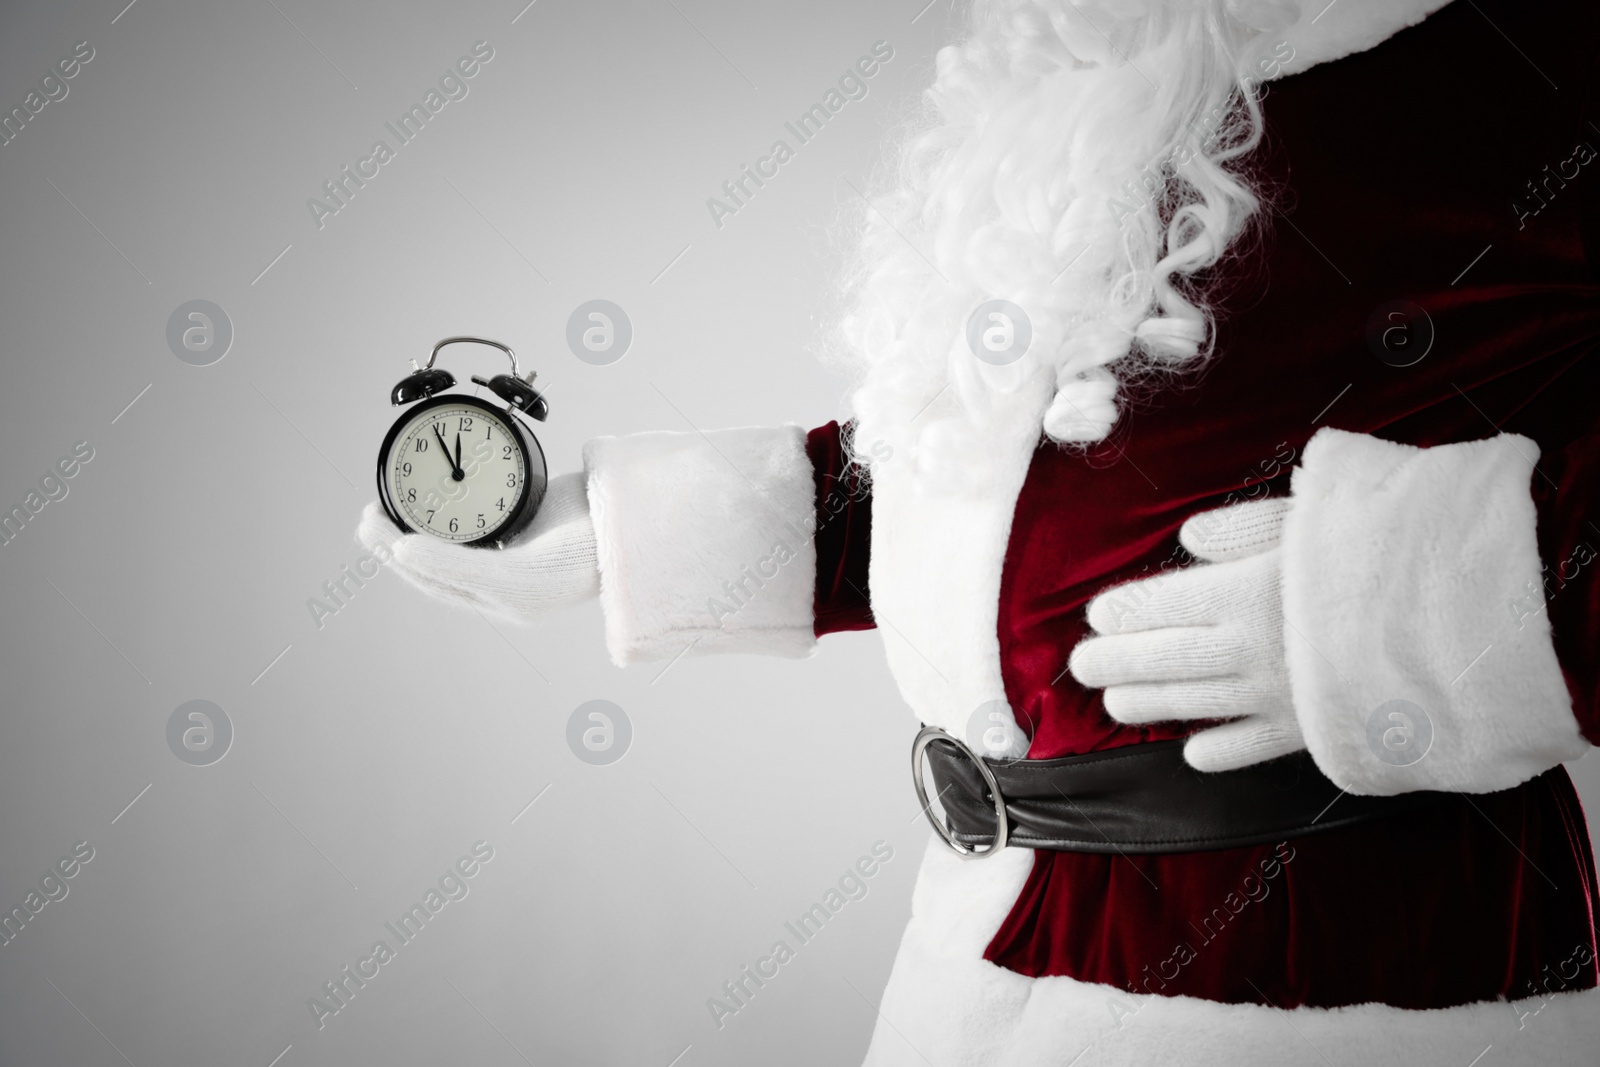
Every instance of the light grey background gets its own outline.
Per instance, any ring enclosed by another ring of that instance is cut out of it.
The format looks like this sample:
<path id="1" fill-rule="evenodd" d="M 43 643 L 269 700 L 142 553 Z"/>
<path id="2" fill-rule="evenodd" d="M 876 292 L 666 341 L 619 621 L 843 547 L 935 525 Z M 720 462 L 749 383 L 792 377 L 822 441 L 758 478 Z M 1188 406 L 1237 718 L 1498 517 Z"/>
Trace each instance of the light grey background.
<path id="1" fill-rule="evenodd" d="M 386 391 L 438 337 L 473 332 L 512 343 L 548 390 L 553 417 L 540 433 L 553 473 L 577 468 L 582 441 L 596 434 L 829 420 L 843 387 L 811 358 L 836 263 L 827 234 L 877 162 L 879 139 L 929 77 L 949 8 L 920 1 L 359 3 L 115 1 L 91 4 L 7 3 L 0 19 L 0 110 L 10 110 L 81 40 L 96 55 L 0 154 L 1 511 L 20 503 L 53 462 L 87 439 L 96 455 L 0 555 L 5 713 L 0 721 L 0 910 L 19 906 L 54 862 L 86 839 L 96 855 L 0 954 L 0 1063 L 80 1065 L 417 1063 L 719 1065 L 856 1062 L 866 1047 L 925 839 L 904 766 L 914 721 L 891 686 L 874 633 L 837 635 L 804 662 L 720 656 L 618 671 L 606 659 L 594 603 L 520 628 L 441 608 L 383 572 L 318 628 L 306 603 L 362 554 L 352 535 L 391 410 Z M 841 914 L 720 1031 L 705 1005 L 880 838 L 896 855 Z M 496 51 L 469 88 L 319 230 L 305 202 L 376 139 L 479 39 Z M 496 854 L 415 941 L 319 1030 L 306 1001 L 334 978 L 479 839 Z M 704 201 L 757 157 L 879 39 L 895 58 L 734 217 L 715 227 Z M 563 342 L 571 309 L 598 297 L 625 307 L 635 328 L 631 351 L 611 367 L 580 363 Z M 182 363 L 165 344 L 168 314 L 193 298 L 221 305 L 236 331 L 227 357 L 207 368 Z M 564 740 L 571 710 L 592 699 L 613 700 L 631 716 L 633 748 L 609 767 L 579 762 Z M 168 750 L 167 718 L 196 698 L 224 708 L 235 734 L 225 759 L 197 768 Z M 500 371 L 492 352 L 460 349 L 446 359 L 459 376 Z M 1593 759 L 1575 769 L 1596 796 Z"/>
<path id="2" fill-rule="evenodd" d="M 0 27 L 0 107 L 10 109 L 80 40 L 96 55 L 0 154 L 0 318 L 6 374 L 0 406 L 0 500 L 9 509 L 75 441 L 89 440 L 96 456 L 0 555 L 5 711 L 0 727 L 0 906 L 10 909 L 81 839 L 96 856 L 0 955 L 0 1063 L 239 1064 L 359 1063 L 714 1064 L 857 1061 L 866 1047 L 925 836 L 903 766 L 913 720 L 889 682 L 875 634 L 837 636 L 806 662 L 723 656 L 620 671 L 607 662 L 595 604 L 519 628 L 444 609 L 382 572 L 318 630 L 305 603 L 362 554 L 352 537 L 391 409 L 386 392 L 439 337 L 472 332 L 508 341 L 547 387 L 553 417 L 540 432 L 553 471 L 576 469 L 585 438 L 648 429 L 827 421 L 842 389 L 811 357 L 834 266 L 827 232 L 877 160 L 879 138 L 928 75 L 948 11 L 898 3 L 735 4 L 710 2 L 345 4 L 124 1 L 108 4 L 7 4 Z M 705 1005 L 880 838 L 897 853 L 855 901 L 719 1032 Z M 306 1001 L 372 945 L 478 839 L 496 850 L 470 888 L 320 1031 Z M 305 202 L 376 139 L 480 38 L 496 52 L 468 87 L 319 231 Z M 704 201 L 758 157 L 878 39 L 896 58 L 736 216 L 715 227 Z M 625 307 L 636 331 L 630 352 L 608 368 L 580 363 L 563 341 L 571 309 L 597 297 Z M 568 714 L 589 699 L 614 700 L 632 717 L 633 748 L 610 767 L 580 763 L 564 741 Z M 168 314 L 197 297 L 222 306 L 237 332 L 227 357 L 207 368 L 181 363 L 164 340 Z M 211 767 L 187 766 L 166 747 L 167 717 L 191 698 L 216 702 L 236 728 L 231 752 Z M 459 348 L 446 361 L 459 377 L 500 372 L 495 352 Z"/>

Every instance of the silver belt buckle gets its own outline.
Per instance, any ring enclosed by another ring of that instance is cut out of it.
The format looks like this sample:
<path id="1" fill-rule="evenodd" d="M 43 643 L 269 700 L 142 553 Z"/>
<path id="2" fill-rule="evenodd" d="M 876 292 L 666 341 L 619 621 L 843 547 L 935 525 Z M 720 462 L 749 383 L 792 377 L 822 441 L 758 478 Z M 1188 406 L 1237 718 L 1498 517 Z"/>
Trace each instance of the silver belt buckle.
<path id="1" fill-rule="evenodd" d="M 1008 838 L 1008 828 L 1004 797 L 990 768 L 967 744 L 937 726 L 925 726 L 916 736 L 911 753 L 913 781 L 922 811 L 942 841 L 962 859 L 982 859 L 991 856 L 1006 846 Z M 957 746 L 977 767 L 989 790 L 994 803 L 997 826 L 994 845 L 981 851 L 964 846 L 955 839 L 952 833 L 932 811 L 920 763 L 925 750 L 934 740 L 946 740 Z"/>

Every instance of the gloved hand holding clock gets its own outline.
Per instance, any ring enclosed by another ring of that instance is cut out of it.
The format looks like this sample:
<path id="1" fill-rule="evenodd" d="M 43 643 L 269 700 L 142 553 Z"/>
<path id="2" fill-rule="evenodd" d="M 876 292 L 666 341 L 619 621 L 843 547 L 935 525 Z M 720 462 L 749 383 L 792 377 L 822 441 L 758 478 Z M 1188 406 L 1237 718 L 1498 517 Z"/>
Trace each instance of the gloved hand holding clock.
<path id="1" fill-rule="evenodd" d="M 380 500 L 366 506 L 357 538 L 371 552 L 389 554 L 389 565 L 410 584 L 430 595 L 507 618 L 524 620 L 545 610 L 593 597 L 600 591 L 595 539 L 582 472 L 547 479 L 542 449 L 517 412 L 544 421 L 549 405 L 531 385 L 534 375 L 518 376 L 515 354 L 505 345 L 479 338 L 457 337 L 438 342 L 428 362 L 394 387 L 391 402 L 410 406 L 390 430 L 379 453 L 377 475 Z M 509 355 L 513 373 L 475 381 L 505 402 L 503 406 L 473 395 L 443 394 L 456 384 L 449 372 L 433 367 L 440 347 L 465 341 L 487 344 Z"/>

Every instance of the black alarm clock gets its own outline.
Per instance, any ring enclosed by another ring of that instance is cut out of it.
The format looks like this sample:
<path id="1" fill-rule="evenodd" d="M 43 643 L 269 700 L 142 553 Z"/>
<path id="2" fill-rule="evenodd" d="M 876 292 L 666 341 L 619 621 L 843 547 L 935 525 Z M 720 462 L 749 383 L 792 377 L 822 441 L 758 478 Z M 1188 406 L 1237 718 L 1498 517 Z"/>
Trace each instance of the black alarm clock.
<path id="1" fill-rule="evenodd" d="M 548 485 L 544 451 L 523 416 L 544 422 L 549 412 L 546 400 L 532 385 L 536 371 L 520 377 L 515 353 L 505 344 L 477 337 L 450 337 L 436 343 L 424 368 L 411 361 L 413 371 L 391 390 L 391 404 L 409 407 L 387 432 L 376 461 L 379 496 L 387 515 L 405 532 L 426 534 L 461 545 L 501 547 L 533 518 Z M 471 379 L 505 404 L 472 395 L 445 392 L 457 386 L 454 376 L 434 364 L 442 347 L 466 341 L 498 348 L 511 359 L 511 373 Z"/>

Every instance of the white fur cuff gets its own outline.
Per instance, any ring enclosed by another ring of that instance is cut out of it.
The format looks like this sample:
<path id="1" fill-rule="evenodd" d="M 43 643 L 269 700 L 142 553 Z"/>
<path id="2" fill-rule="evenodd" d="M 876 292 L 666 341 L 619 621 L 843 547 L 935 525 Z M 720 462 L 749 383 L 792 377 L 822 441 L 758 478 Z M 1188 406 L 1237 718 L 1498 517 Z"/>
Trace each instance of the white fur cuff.
<path id="1" fill-rule="evenodd" d="M 1354 794 L 1389 795 L 1424 789 L 1483 793 L 1508 788 L 1586 751 L 1551 641 L 1548 616 L 1514 610 L 1542 580 L 1529 478 L 1540 451 L 1532 440 L 1515 434 L 1423 449 L 1325 427 L 1312 438 L 1293 477 L 1293 503 L 1285 520 L 1283 549 L 1286 644 L 1295 709 L 1309 749 L 1322 772 Z"/>
<path id="2" fill-rule="evenodd" d="M 815 487 L 802 427 L 792 425 L 776 428 L 742 428 L 699 433 L 656 432 L 591 439 L 584 451 L 590 509 L 596 532 L 608 651 L 617 664 L 712 652 L 753 652 L 800 657 L 814 649 L 813 610 L 815 575 Z"/>

